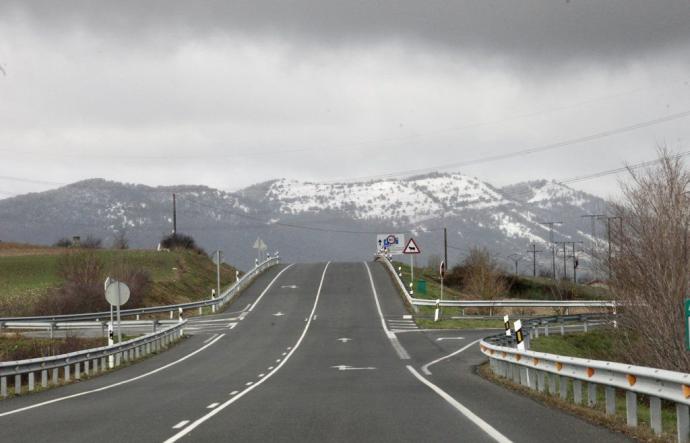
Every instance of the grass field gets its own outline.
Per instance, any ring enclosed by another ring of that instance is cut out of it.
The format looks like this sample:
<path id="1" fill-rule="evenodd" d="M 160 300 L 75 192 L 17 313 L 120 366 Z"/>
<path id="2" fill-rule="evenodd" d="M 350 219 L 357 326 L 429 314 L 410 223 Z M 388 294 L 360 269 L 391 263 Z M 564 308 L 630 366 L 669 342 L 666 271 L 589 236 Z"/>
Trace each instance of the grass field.
<path id="1" fill-rule="evenodd" d="M 152 283 L 144 304 L 150 306 L 199 300 L 210 297 L 210 290 L 216 286 L 216 266 L 210 258 L 192 252 L 179 250 L 168 252 L 162 252 L 146 250 L 103 250 L 93 250 L 103 262 L 106 271 L 118 263 L 123 262 L 146 271 L 150 276 Z M 13 247 L 5 243 L 0 244 L 0 305 L 30 306 L 35 298 L 46 293 L 48 289 L 60 286 L 63 282 L 58 273 L 58 262 L 64 254 L 74 253 L 74 250 L 26 245 L 17 245 Z M 235 280 L 235 269 L 225 263 L 221 268 L 221 287 L 226 286 Z M 0 315 L 7 314 L 0 311 Z"/>

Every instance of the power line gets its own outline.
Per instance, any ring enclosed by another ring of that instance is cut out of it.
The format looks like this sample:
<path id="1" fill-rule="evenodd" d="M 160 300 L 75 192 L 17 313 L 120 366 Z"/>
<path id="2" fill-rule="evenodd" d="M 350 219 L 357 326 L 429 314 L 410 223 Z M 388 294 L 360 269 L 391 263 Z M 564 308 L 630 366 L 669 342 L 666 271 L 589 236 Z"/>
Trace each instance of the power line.
<path id="1" fill-rule="evenodd" d="M 667 122 L 684 118 L 690 116 L 690 109 L 682 112 L 613 129 L 603 131 L 559 142 L 528 148 L 507 153 L 482 157 L 472 160 L 450 163 L 429 167 L 399 171 L 383 174 L 367 176 L 363 176 L 347 179 L 342 181 L 369 180 L 380 179 L 426 173 L 439 170 L 450 169 L 497 161 L 516 157 L 520 157 L 537 153 L 553 150 L 617 135 Z"/>

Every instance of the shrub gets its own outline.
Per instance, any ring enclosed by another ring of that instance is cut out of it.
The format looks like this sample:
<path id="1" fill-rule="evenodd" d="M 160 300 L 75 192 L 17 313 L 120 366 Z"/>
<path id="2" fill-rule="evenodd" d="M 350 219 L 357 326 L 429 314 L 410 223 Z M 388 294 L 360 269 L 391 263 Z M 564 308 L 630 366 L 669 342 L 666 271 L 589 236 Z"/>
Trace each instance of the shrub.
<path id="1" fill-rule="evenodd" d="M 171 234 L 165 237 L 161 240 L 161 247 L 168 249 L 185 249 L 190 250 L 202 255 L 206 255 L 206 252 L 200 247 L 196 243 L 193 237 L 185 234 L 175 233 L 176 234 Z"/>

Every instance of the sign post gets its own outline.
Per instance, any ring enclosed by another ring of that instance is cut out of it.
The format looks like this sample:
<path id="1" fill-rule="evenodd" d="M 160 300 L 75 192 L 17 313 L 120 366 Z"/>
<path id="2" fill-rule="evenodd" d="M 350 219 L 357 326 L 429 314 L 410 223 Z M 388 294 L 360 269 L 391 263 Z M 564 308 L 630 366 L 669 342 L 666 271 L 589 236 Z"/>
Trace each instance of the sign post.
<path id="1" fill-rule="evenodd" d="M 130 297 L 130 291 L 128 285 L 108 277 L 106 281 L 107 284 L 105 292 L 105 297 L 111 306 L 111 326 L 112 324 L 112 306 L 116 306 L 117 320 L 117 325 L 118 343 L 122 342 L 120 311 L 120 306 L 126 303 Z"/>
<path id="2" fill-rule="evenodd" d="M 414 256 L 421 253 L 421 251 L 415 241 L 414 238 L 410 238 L 403 250 L 403 254 L 410 255 L 411 261 L 411 270 L 410 293 L 413 294 L 414 274 Z"/>
<path id="3" fill-rule="evenodd" d="M 690 351 L 690 299 L 686 299 L 685 304 L 684 315 L 686 319 L 685 323 L 686 327 L 686 349 Z"/>
<path id="4" fill-rule="evenodd" d="M 435 321 L 438 321 L 441 312 L 440 311 L 440 301 L 443 300 L 444 290 L 444 282 L 446 267 L 445 261 L 442 261 L 439 268 L 439 271 L 441 279 L 441 287 L 440 300 L 437 300 L 437 303 L 435 317 Z"/>

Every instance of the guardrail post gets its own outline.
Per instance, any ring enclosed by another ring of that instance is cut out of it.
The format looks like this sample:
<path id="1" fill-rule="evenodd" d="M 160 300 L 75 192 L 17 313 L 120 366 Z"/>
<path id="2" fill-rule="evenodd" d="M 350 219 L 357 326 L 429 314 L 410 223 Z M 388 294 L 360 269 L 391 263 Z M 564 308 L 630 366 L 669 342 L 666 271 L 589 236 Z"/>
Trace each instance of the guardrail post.
<path id="1" fill-rule="evenodd" d="M 520 366 L 516 364 L 512 364 L 512 373 L 513 381 L 518 384 L 520 384 L 521 380 L 520 372 Z"/>
<path id="2" fill-rule="evenodd" d="M 561 320 L 560 323 L 560 335 L 563 336 L 565 335 L 564 326 L 564 324 Z"/>
<path id="3" fill-rule="evenodd" d="M 573 379 L 572 383 L 573 385 L 573 393 L 574 403 L 578 405 L 582 404 L 582 381 L 577 379 Z"/>
<path id="4" fill-rule="evenodd" d="M 115 361 L 114 363 L 116 367 L 119 366 L 120 366 L 121 360 L 121 353 L 119 352 L 115 354 Z"/>
<path id="5" fill-rule="evenodd" d="M 198 315 L 201 316 L 203 314 L 202 309 L 202 307 L 199 307 L 198 310 Z"/>
<path id="6" fill-rule="evenodd" d="M 55 387 L 56 386 L 59 384 L 59 368 L 53 368 L 52 375 L 52 383 Z"/>
<path id="7" fill-rule="evenodd" d="M 539 338 L 539 326 L 537 325 L 534 329 L 534 339 Z"/>
<path id="8" fill-rule="evenodd" d="M 549 335 L 549 324 L 547 323 L 545 323 L 544 335 L 548 337 Z"/>
<path id="9" fill-rule="evenodd" d="M 631 427 L 637 427 L 638 423 L 637 410 L 637 393 L 630 391 L 626 391 L 626 411 L 627 425 Z"/>
<path id="10" fill-rule="evenodd" d="M 556 385 L 556 375 L 554 374 L 548 374 L 548 378 L 549 380 L 548 384 L 549 388 L 549 394 L 551 395 L 555 395 L 557 394 Z"/>
<path id="11" fill-rule="evenodd" d="M 90 361 L 88 360 L 87 359 L 84 363 L 84 372 L 87 377 L 90 373 Z"/>
<path id="12" fill-rule="evenodd" d="M 76 380 L 80 380 L 81 379 L 81 375 L 80 370 L 81 363 L 77 362 L 74 366 L 75 374 L 75 378 Z"/>
<path id="13" fill-rule="evenodd" d="M 567 399 L 568 389 L 568 378 L 565 376 L 559 376 L 559 391 L 560 397 L 563 401 Z"/>
<path id="14" fill-rule="evenodd" d="M 47 388 L 48 384 L 48 371 L 44 369 L 44 370 L 41 371 L 41 384 L 42 388 Z"/>
<path id="15" fill-rule="evenodd" d="M 35 377 L 34 372 L 30 372 L 28 375 L 28 389 L 29 391 L 33 391 L 35 386 Z"/>
<path id="16" fill-rule="evenodd" d="M 94 375 L 98 374 L 99 370 L 99 359 L 94 359 L 93 362 L 93 373 Z"/>
<path id="17" fill-rule="evenodd" d="M 588 390 L 587 403 L 589 407 L 595 407 L 597 403 L 597 384 L 595 383 L 589 382 L 588 385 Z"/>
<path id="18" fill-rule="evenodd" d="M 21 394 L 21 376 L 22 375 L 18 374 L 16 375 L 15 376 L 15 395 L 17 395 Z"/>
<path id="19" fill-rule="evenodd" d="M 174 319 L 173 318 L 173 314 L 174 312 L 172 309 L 170 312 L 170 320 Z"/>
<path id="20" fill-rule="evenodd" d="M 616 414 L 616 391 L 615 387 L 611 386 L 607 386 L 605 389 L 606 414 L 607 415 L 611 416 Z"/>
<path id="21" fill-rule="evenodd" d="M 690 425 L 689 406 L 681 403 L 676 403 L 676 411 L 677 433 L 679 443 L 688 443 L 690 440 Z"/>
<path id="22" fill-rule="evenodd" d="M 64 380 L 65 382 L 69 382 L 70 380 L 70 366 L 68 363 L 65 367 L 64 365 Z"/>
<path id="23" fill-rule="evenodd" d="M 7 377 L 3 376 L 4 377 L 0 377 L 0 396 L 2 396 L 4 398 L 8 397 L 7 396 Z"/>
<path id="24" fill-rule="evenodd" d="M 658 397 L 650 397 L 650 406 L 649 404 L 650 412 L 650 425 L 656 436 L 662 435 L 661 403 L 661 399 Z"/>
<path id="25" fill-rule="evenodd" d="M 583 323 L 583 328 L 585 333 L 589 332 L 588 331 L 588 323 L 586 319 L 585 319 Z"/>
<path id="26" fill-rule="evenodd" d="M 537 371 L 537 387 L 538 391 L 542 393 L 545 392 L 546 386 L 545 379 L 546 375 L 544 371 L 538 370 Z"/>

